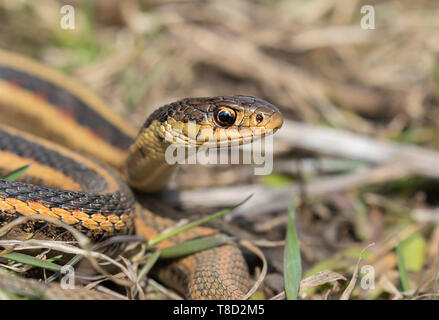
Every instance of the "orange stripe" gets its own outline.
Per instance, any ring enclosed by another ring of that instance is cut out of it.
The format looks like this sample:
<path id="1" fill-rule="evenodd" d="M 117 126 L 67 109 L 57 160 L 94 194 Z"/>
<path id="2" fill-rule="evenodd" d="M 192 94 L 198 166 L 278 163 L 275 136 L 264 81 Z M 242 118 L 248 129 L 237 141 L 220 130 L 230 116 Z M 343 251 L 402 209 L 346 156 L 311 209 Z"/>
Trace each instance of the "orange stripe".
<path id="1" fill-rule="evenodd" d="M 46 187 L 65 189 L 63 190 L 81 191 L 81 186 L 76 181 L 60 172 L 50 167 L 43 165 L 32 159 L 21 157 L 7 151 L 0 150 L 0 167 L 4 173 L 10 172 L 26 165 L 31 165 L 22 176 L 25 177 L 29 177 L 34 181 L 34 179 L 41 180 Z"/>

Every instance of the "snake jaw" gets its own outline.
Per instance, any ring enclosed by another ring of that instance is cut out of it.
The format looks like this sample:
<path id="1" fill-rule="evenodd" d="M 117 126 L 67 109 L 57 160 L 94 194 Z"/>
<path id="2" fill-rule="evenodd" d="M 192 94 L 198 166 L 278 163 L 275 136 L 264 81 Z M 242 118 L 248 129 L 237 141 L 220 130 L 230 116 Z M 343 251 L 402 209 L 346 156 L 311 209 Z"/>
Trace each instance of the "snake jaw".
<path id="1" fill-rule="evenodd" d="M 244 128 L 232 127 L 220 130 L 215 130 L 211 127 L 205 127 L 196 129 L 197 134 L 193 135 L 187 134 L 181 130 L 169 130 L 165 135 L 165 140 L 169 143 L 173 143 L 178 144 L 184 147 L 193 148 L 199 148 L 201 147 L 210 149 L 214 148 L 233 147 L 251 143 L 266 136 L 273 134 L 276 131 L 271 129 L 266 129 L 262 127 L 254 127 Z"/>

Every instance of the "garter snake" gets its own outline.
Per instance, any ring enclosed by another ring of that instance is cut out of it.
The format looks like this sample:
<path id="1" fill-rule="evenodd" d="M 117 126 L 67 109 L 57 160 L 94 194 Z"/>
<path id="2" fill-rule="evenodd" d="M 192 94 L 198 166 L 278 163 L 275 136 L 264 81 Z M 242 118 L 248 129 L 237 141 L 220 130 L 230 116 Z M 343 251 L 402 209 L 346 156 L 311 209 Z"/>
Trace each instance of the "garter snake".
<path id="1" fill-rule="evenodd" d="M 32 165 L 18 181 L 0 180 L 0 228 L 21 216 L 38 214 L 55 218 L 79 230 L 95 241 L 115 235 L 135 233 L 149 240 L 176 223 L 142 208 L 136 203 L 135 194 L 141 192 L 157 192 L 165 188 L 177 165 L 166 162 L 166 149 L 173 143 L 197 148 L 210 141 L 209 147 L 240 145 L 274 132 L 282 126 L 282 116 L 276 107 L 261 99 L 251 96 L 227 96 L 200 98 L 187 98 L 165 105 L 151 114 L 138 132 L 108 108 L 104 102 L 78 83 L 59 72 L 30 59 L 13 53 L 0 51 L 0 177 L 24 164 Z M 164 276 L 160 279 L 192 299 L 240 299 L 249 287 L 248 268 L 237 245 L 230 243 L 173 261 L 168 267 L 172 276 Z M 26 239 L 30 236 L 41 239 L 72 239 L 70 234 L 60 234 L 59 227 L 36 222 L 30 222 L 13 228 L 1 239 Z M 213 229 L 199 227 L 160 243 L 163 248 L 196 237 L 219 234 Z M 194 135 L 188 134 L 192 127 Z"/>

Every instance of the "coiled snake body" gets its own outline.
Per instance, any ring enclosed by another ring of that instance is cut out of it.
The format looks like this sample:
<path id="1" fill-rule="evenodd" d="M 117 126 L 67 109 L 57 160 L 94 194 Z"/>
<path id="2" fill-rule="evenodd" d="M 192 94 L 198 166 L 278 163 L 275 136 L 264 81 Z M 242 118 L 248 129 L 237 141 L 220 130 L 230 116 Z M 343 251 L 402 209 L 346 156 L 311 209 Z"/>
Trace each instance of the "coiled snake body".
<path id="1" fill-rule="evenodd" d="M 0 228 L 21 216 L 38 214 L 54 218 L 76 228 L 95 241 L 114 235 L 135 233 L 149 240 L 175 224 L 172 220 L 161 217 L 137 205 L 131 187 L 138 192 L 157 192 L 165 187 L 176 166 L 165 162 L 166 148 L 173 142 L 197 148 L 208 140 L 216 142 L 210 147 L 239 145 L 276 131 L 282 124 L 282 118 L 277 108 L 265 101 L 251 96 L 227 96 L 207 98 L 187 98 L 160 108 L 151 115 L 137 134 L 127 123 L 109 110 L 105 103 L 78 84 L 60 73 L 19 55 L 0 51 L 0 147 L 0 177 L 23 165 L 32 165 L 19 180 L 13 182 L 0 179 Z M 179 275 L 161 279 L 192 299 L 240 299 L 249 288 L 248 269 L 239 249 L 233 242 L 221 246 L 178 259 L 169 265 L 170 273 Z M 27 239 L 31 236 L 42 239 L 69 239 L 69 235 L 60 234 L 60 228 L 52 225 L 41 228 L 41 223 L 29 223 L 14 228 L 1 239 Z M 165 247 L 201 236 L 218 235 L 217 231 L 203 227 L 199 227 L 169 239 L 159 245 Z M 193 123 L 195 135 L 188 135 Z"/>

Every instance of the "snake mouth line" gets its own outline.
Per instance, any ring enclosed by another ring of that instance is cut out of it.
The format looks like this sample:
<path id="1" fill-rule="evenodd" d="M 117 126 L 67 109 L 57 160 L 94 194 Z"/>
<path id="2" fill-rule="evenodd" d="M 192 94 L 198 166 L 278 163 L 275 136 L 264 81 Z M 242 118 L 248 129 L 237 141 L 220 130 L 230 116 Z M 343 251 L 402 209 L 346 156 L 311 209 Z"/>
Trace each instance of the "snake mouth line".
<path id="1" fill-rule="evenodd" d="M 205 135 L 200 134 L 203 129 L 200 129 L 196 135 L 187 135 L 180 130 L 173 129 L 167 132 L 164 139 L 169 143 L 173 144 L 174 143 L 178 144 L 184 147 L 193 148 L 205 147 L 206 148 L 215 148 L 234 147 L 244 145 L 274 134 L 279 129 L 266 129 L 262 127 L 249 127 L 242 130 L 233 128 L 233 136 L 229 133 L 227 129 L 216 135 L 214 133 Z M 213 128 L 204 130 L 208 132 L 216 132 Z"/>

